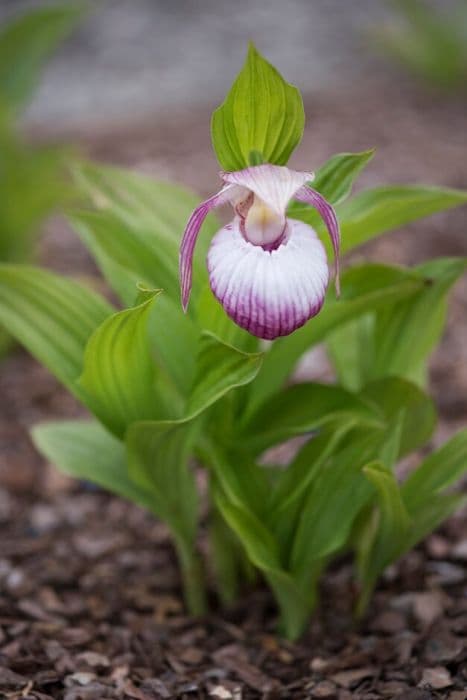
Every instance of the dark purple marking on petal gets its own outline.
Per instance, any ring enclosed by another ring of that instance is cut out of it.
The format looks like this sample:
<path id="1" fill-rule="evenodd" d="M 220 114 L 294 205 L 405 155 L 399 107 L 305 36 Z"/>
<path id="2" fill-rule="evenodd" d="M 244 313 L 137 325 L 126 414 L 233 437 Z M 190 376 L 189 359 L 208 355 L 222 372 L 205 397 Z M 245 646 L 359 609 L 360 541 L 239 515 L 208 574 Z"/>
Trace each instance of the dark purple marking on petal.
<path id="1" fill-rule="evenodd" d="M 229 229 L 225 227 L 218 232 L 212 241 L 207 260 L 211 289 L 230 318 L 240 326 L 254 335 L 269 340 L 289 334 L 306 323 L 310 318 L 318 313 L 323 305 L 329 277 L 324 247 L 310 227 L 300 221 L 288 220 L 289 235 L 285 243 L 276 250 L 268 251 L 243 239 L 237 218 Z"/>
<path id="2" fill-rule="evenodd" d="M 322 218 L 328 230 L 331 240 L 333 248 L 335 260 L 335 279 L 336 295 L 340 296 L 340 232 L 338 220 L 334 209 L 330 203 L 317 191 L 305 184 L 295 193 L 294 198 L 302 202 L 309 204 L 316 209 Z"/>

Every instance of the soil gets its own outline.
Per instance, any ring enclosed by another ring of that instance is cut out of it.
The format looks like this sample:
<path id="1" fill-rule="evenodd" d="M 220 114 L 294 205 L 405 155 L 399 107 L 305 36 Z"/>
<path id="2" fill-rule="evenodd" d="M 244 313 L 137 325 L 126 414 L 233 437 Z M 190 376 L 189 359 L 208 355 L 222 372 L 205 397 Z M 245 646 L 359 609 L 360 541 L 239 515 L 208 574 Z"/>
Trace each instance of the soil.
<path id="1" fill-rule="evenodd" d="M 212 613 L 202 620 L 187 618 L 180 598 L 179 579 L 165 527 L 141 510 L 86 485 L 77 485 L 41 460 L 28 439 L 28 428 L 37 421 L 83 415 L 83 411 L 49 374 L 18 348 L 0 367 L 0 697 L 78 700 L 186 698 L 346 698 L 426 700 L 432 698 L 467 699 L 467 513 L 460 513 L 387 572 L 380 583 L 365 619 L 356 627 L 350 614 L 355 594 L 349 560 L 334 563 L 323 580 L 321 602 L 306 634 L 296 645 L 284 641 L 275 635 L 276 614 L 271 597 L 265 589 L 245 590 L 240 601 L 225 612 L 212 598 Z M 361 178 L 363 186 L 400 181 L 431 182 L 466 187 L 465 105 L 385 86 L 353 86 L 345 96 L 320 95 L 309 101 L 307 132 L 295 167 L 316 166 L 334 152 L 380 145 L 379 157 Z M 204 193 L 216 188 L 215 165 L 209 151 L 206 111 L 175 115 L 169 123 L 114 125 L 105 133 L 89 132 L 70 135 L 96 158 L 127 165 L 192 185 Z M 467 285 L 463 279 L 452 294 L 447 333 L 432 362 L 431 386 L 442 417 L 433 444 L 438 444 L 467 421 L 466 311 Z M 366 247 L 358 256 L 411 264 L 434 255 L 466 254 L 465 209 L 438 215 Z M 43 263 L 68 274 L 94 276 L 98 273 L 89 258 L 62 220 L 49 224 L 39 252 Z M 328 370 L 315 358 L 307 370 L 317 377 Z"/>

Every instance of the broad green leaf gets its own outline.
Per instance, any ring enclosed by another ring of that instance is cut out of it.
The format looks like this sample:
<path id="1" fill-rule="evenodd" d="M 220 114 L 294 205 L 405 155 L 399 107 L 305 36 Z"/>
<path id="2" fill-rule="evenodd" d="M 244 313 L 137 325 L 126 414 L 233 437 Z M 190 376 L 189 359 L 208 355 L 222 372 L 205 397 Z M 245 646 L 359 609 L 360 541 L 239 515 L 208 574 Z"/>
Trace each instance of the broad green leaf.
<path id="1" fill-rule="evenodd" d="M 71 220 L 78 233 L 94 255 L 111 285 L 118 293 L 123 295 L 125 303 L 132 303 L 127 297 L 129 283 L 120 281 L 121 268 L 127 269 L 127 274 L 154 288 L 162 288 L 175 303 L 180 301 L 178 270 L 179 246 L 184 229 L 191 213 L 199 203 L 199 198 L 180 186 L 154 180 L 139 174 L 119 169 L 77 162 L 74 169 L 76 185 L 84 198 L 84 203 L 90 211 L 76 211 L 71 214 Z M 206 220 L 198 242 L 194 261 L 193 278 L 193 310 L 199 291 L 204 287 L 207 277 L 205 258 L 212 236 L 220 226 L 211 214 Z"/>
<path id="2" fill-rule="evenodd" d="M 250 416 L 239 432 L 238 439 L 242 448 L 258 453 L 293 436 L 310 432 L 331 421 L 357 420 L 364 424 L 378 428 L 383 425 L 370 405 L 358 396 L 336 386 L 313 383 L 304 383 L 289 387 L 271 397 L 266 403 Z"/>
<path id="3" fill-rule="evenodd" d="M 115 238 L 106 235 L 112 231 L 112 227 L 104 223 L 103 228 L 106 234 L 102 240 L 98 237 L 101 225 L 100 215 L 92 212 L 73 217 L 73 223 L 81 238 L 91 251 L 106 278 L 125 304 L 133 305 L 138 284 L 150 285 L 149 280 L 155 277 L 156 262 L 143 251 L 134 237 L 128 236 L 126 230 L 118 228 Z M 198 339 L 199 333 L 191 316 L 183 313 L 180 302 L 163 292 L 153 312 L 154 320 L 149 323 L 151 346 L 159 364 L 163 366 L 178 391 L 184 396 L 193 381 L 194 369 L 194 355 L 185 349 L 195 347 Z M 132 250 L 136 258 L 132 263 Z"/>
<path id="4" fill-rule="evenodd" d="M 375 350 L 370 377 L 374 378 L 390 374 L 410 378 L 420 376 L 430 353 L 439 341 L 445 324 L 447 294 L 452 286 L 467 269 L 467 258 L 439 258 L 417 267 L 416 271 L 423 275 L 426 281 L 423 289 L 412 298 L 390 308 L 386 308 L 376 316 L 374 329 L 375 337 L 373 344 Z"/>
<path id="5" fill-rule="evenodd" d="M 87 341 L 96 328 L 113 312 L 112 308 L 102 297 L 77 283 L 50 272 L 35 267 L 3 264 L 0 268 L 0 323 L 68 388 L 83 401 L 84 393 L 76 381 L 82 370 L 84 351 Z"/>
<path id="6" fill-rule="evenodd" d="M 290 336 L 276 340 L 269 351 L 265 354 L 262 368 L 252 389 L 248 409 L 250 411 L 257 407 L 280 388 L 294 369 L 301 356 L 314 345 L 324 340 L 328 334 L 340 325 L 372 310 L 379 310 L 387 305 L 410 297 L 423 287 L 424 281 L 415 273 L 407 269 L 376 264 L 371 264 L 351 268 L 342 275 L 342 293 L 339 301 L 329 295 L 320 314 Z"/>
<path id="7" fill-rule="evenodd" d="M 348 322 L 337 328 L 327 337 L 326 348 L 336 373 L 339 383 L 347 389 L 353 391 L 359 391 L 372 376 L 371 370 L 374 353 L 374 322 L 377 315 L 370 312 Z M 389 309 L 393 309 L 396 305 L 390 305 Z M 405 302 L 400 300 L 399 305 Z M 383 314 L 383 310 L 377 313 Z"/>
<path id="8" fill-rule="evenodd" d="M 139 420 L 160 418 L 162 413 L 155 387 L 155 366 L 152 359 L 148 339 L 148 318 L 157 292 L 151 292 L 145 301 L 133 308 L 118 312 L 106 319 L 97 329 L 88 341 L 84 356 L 84 367 L 79 382 L 87 397 L 87 405 L 110 431 L 121 437 L 130 423 Z"/>
<path id="9" fill-rule="evenodd" d="M 467 469 L 467 430 L 462 430 L 447 442 L 439 449 L 426 458 L 416 470 L 412 472 L 402 486 L 402 494 L 407 507 L 411 513 L 434 496 L 454 483 Z"/>
<path id="10" fill-rule="evenodd" d="M 302 99 L 298 89 L 284 81 L 276 69 L 262 57 L 251 43 L 245 63 L 223 104 L 213 112 L 211 127 L 212 143 L 220 164 L 226 171 L 236 171 L 251 165 L 256 165 L 264 161 L 282 165 L 286 164 L 292 152 L 301 140 L 305 119 Z"/>
<path id="11" fill-rule="evenodd" d="M 95 421 L 73 420 L 43 423 L 35 426 L 31 433 L 33 441 L 38 450 L 50 461 L 61 470 L 75 478 L 95 483 L 108 490 L 152 510 L 153 506 L 147 492 L 137 486 L 129 477 L 125 447 L 122 443 Z"/>
<path id="12" fill-rule="evenodd" d="M 344 253 L 383 233 L 399 228 L 409 223 L 445 210 L 467 204 L 467 192 L 460 190 L 439 187 L 411 185 L 392 185 L 365 190 L 337 207 L 337 213 L 341 227 L 341 251 Z"/>
<path id="13" fill-rule="evenodd" d="M 408 69 L 429 83 L 445 90 L 464 88 L 467 71 L 467 54 L 465 46 L 466 22 L 465 0 L 459 0 L 452 9 L 452 3 L 447 12 L 441 12 L 429 2 L 418 0 L 393 0 L 394 9 L 398 11 L 398 21 L 375 29 L 372 33 L 372 43 L 379 52 L 383 52 L 398 60 L 404 68 Z"/>
<path id="14" fill-rule="evenodd" d="M 399 458 L 425 444 L 431 436 L 436 424 L 436 411 L 433 400 L 416 385 L 406 380 L 395 377 L 387 377 L 368 384 L 358 395 L 363 399 L 371 402 L 380 410 L 380 419 L 394 430 L 400 431 L 395 426 L 401 421 L 400 435 Z"/>
<path id="15" fill-rule="evenodd" d="M 166 522 L 173 534 L 183 576 L 185 595 L 189 610 L 194 614 L 204 613 L 205 602 L 203 578 L 199 560 L 195 547 L 199 508 L 197 487 L 194 474 L 188 463 L 199 428 L 199 422 L 149 421 L 134 422 L 127 431 L 126 440 L 130 476 L 149 496 L 155 512 Z"/>
<path id="16" fill-rule="evenodd" d="M 294 639 L 302 633 L 307 620 L 315 601 L 315 588 L 310 586 L 306 594 L 300 590 L 291 576 L 281 566 L 277 544 L 259 519 L 246 509 L 229 501 L 220 490 L 215 495 L 217 506 L 228 524 L 235 533 L 245 549 L 249 558 L 256 567 L 261 570 L 273 591 L 281 612 L 281 626 L 287 637 Z"/>
<path id="17" fill-rule="evenodd" d="M 28 99 L 33 91 L 44 63 L 55 48 L 69 33 L 83 13 L 83 5 L 64 3 L 47 7 L 37 8 L 26 13 L 10 22 L 0 33 L 0 100 L 17 108 L 22 106 Z"/>
<path id="18" fill-rule="evenodd" d="M 333 552 L 339 550 L 346 542 L 355 518 L 369 497 L 370 487 L 362 475 L 361 469 L 369 460 L 374 459 L 381 441 L 381 436 L 357 433 L 355 438 L 344 448 L 331 455 L 325 467 L 321 469 L 314 481 L 301 510 L 299 520 L 290 554 L 290 566 L 294 575 L 305 584 L 316 563 Z"/>
<path id="19" fill-rule="evenodd" d="M 268 508 L 270 489 L 269 484 L 265 470 L 254 462 L 250 455 L 238 451 L 221 449 L 215 440 L 208 440 L 204 439 L 201 452 L 205 464 L 209 465 L 217 483 L 230 502 L 242 508 L 246 507 L 262 520 Z"/>
<path id="20" fill-rule="evenodd" d="M 467 505 L 467 497 L 465 493 L 439 493 L 433 495 L 426 501 L 420 504 L 410 513 L 412 520 L 412 526 L 407 538 L 404 552 L 408 551 L 432 532 L 449 517 L 455 512 Z"/>
<path id="21" fill-rule="evenodd" d="M 31 256 L 34 241 L 41 223 L 61 204 L 65 204 L 71 198 L 71 189 L 63 176 L 63 169 L 66 153 L 64 149 L 53 147 L 31 147 L 21 142 L 14 133 L 10 125 L 0 126 L 0 231 L 0 261 L 5 262 L 27 262 Z"/>
<path id="22" fill-rule="evenodd" d="M 374 462 L 363 468 L 364 475 L 376 490 L 378 501 L 378 522 L 374 532 L 372 546 L 365 548 L 364 554 L 359 560 L 362 589 L 359 605 L 359 613 L 362 613 L 378 577 L 387 565 L 396 559 L 404 551 L 411 526 L 410 518 L 403 501 L 395 476 L 381 462 Z"/>
<path id="23" fill-rule="evenodd" d="M 325 431 L 317 436 L 310 439 L 300 450 L 288 466 L 280 475 L 277 483 L 270 497 L 270 510 L 274 519 L 280 515 L 282 520 L 283 513 L 296 503 L 308 489 L 319 473 L 322 466 L 343 439 L 357 424 L 358 420 L 351 418 L 340 423 L 338 428 Z"/>
<path id="24" fill-rule="evenodd" d="M 343 153 L 337 154 L 332 157 L 318 169 L 312 182 L 312 187 L 318 191 L 333 205 L 340 203 L 350 195 L 354 181 L 372 158 L 374 154 L 374 149 L 357 153 Z M 315 227 L 320 220 L 319 216 L 313 208 L 302 203 L 294 201 L 289 206 L 288 215 L 301 220 Z"/>
<path id="25" fill-rule="evenodd" d="M 197 360 L 195 380 L 186 408 L 186 415 L 192 417 L 197 415 L 233 389 L 250 383 L 256 376 L 260 368 L 262 360 L 262 353 L 249 354 L 244 353 L 222 342 L 209 333 L 204 333 L 201 339 Z"/>
<path id="26" fill-rule="evenodd" d="M 198 506 L 197 491 L 194 476 L 188 466 L 188 460 L 191 453 L 199 425 L 194 422 L 152 421 L 138 421 L 129 426 L 126 436 L 130 476 L 138 486 L 151 495 L 155 510 L 163 520 L 167 522 L 176 535 L 186 542 L 193 542 L 196 531 Z"/>
<path id="27" fill-rule="evenodd" d="M 429 354 L 439 340 L 444 327 L 446 308 L 446 296 L 452 286 L 467 267 L 466 258 L 439 258 L 414 268 L 414 274 L 419 274 L 424 283 L 420 290 L 409 298 L 387 306 L 376 314 L 369 314 L 336 329 L 327 339 L 329 350 L 340 380 L 347 388 L 356 390 L 371 380 L 390 375 L 404 377 L 422 384 Z"/>

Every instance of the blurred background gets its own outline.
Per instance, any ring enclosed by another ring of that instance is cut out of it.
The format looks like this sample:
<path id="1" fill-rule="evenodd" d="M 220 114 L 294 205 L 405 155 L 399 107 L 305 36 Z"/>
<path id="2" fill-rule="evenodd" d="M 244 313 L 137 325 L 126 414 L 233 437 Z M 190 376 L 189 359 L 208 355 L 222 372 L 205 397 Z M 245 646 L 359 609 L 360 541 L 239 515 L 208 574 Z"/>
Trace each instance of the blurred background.
<path id="1" fill-rule="evenodd" d="M 0 168 L 0 258 L 18 261 L 30 259 L 75 276 L 97 276 L 92 262 L 61 216 L 53 216 L 67 198 L 66 185 L 56 175 L 72 151 L 187 184 L 205 195 L 217 187 L 217 164 L 210 145 L 209 122 L 212 110 L 221 102 L 244 60 L 248 39 L 303 93 L 307 117 L 305 136 L 290 165 L 315 170 L 333 153 L 376 148 L 375 159 L 359 180 L 358 188 L 385 183 L 424 183 L 467 188 L 467 2 L 463 0 L 257 0 L 100 0 L 88 2 L 84 13 L 80 2 L 62 0 L 60 5 L 78 13 L 60 29 L 47 50 L 36 46 L 33 26 L 24 36 L 14 35 L 0 51 L 0 82 L 7 86 L 6 96 L 0 94 L 0 133 L 2 140 Z M 27 436 L 28 425 L 42 419 L 75 415 L 80 410 L 48 374 L 21 351 L 15 350 L 0 365 L 0 482 L 14 489 L 27 489 L 44 476 Z M 424 220 L 362 249 L 357 256 L 411 264 L 436 255 L 467 254 L 465 210 L 457 209 Z M 432 382 L 448 433 L 465 421 L 467 388 L 466 331 L 467 293 L 465 281 L 456 286 L 447 335 L 433 362 Z M 29 10 L 58 6 L 45 0 L 0 0 L 0 25 L 3 30 Z M 19 97 L 14 93 L 19 79 L 12 71 L 32 46 L 29 69 L 42 68 Z"/>

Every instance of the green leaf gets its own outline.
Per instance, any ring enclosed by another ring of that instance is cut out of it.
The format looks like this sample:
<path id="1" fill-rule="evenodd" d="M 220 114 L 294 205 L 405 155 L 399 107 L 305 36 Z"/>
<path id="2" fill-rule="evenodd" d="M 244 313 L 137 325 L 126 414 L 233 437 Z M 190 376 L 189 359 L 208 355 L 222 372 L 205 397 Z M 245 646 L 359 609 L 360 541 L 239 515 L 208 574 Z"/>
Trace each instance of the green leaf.
<path id="1" fill-rule="evenodd" d="M 335 205 L 346 199 L 350 194 L 355 180 L 374 155 L 374 149 L 356 153 L 343 153 L 337 154 L 332 157 L 318 169 L 312 182 L 313 188 L 320 192 L 331 204 Z M 312 207 L 296 201 L 289 204 L 288 215 L 294 218 L 299 219 L 314 227 L 319 223 L 320 217 Z"/>
<path id="2" fill-rule="evenodd" d="M 351 268 L 342 275 L 342 293 L 339 301 L 328 294 L 324 308 L 317 317 L 288 337 L 276 340 L 269 351 L 265 355 L 262 368 L 252 389 L 248 409 L 251 411 L 265 401 L 283 385 L 302 355 L 309 349 L 326 338 L 329 333 L 344 323 L 372 310 L 379 310 L 387 305 L 410 297 L 423 287 L 424 283 L 420 276 L 407 269 L 376 264 L 371 264 Z"/>
<path id="3" fill-rule="evenodd" d="M 292 152 L 301 140 L 305 119 L 302 99 L 298 89 L 284 81 L 276 69 L 262 57 L 252 44 L 250 44 L 245 64 L 222 105 L 215 110 L 212 117 L 211 130 L 213 146 L 220 164 L 226 171 L 236 171 L 263 161 L 282 165 L 286 164 Z"/>
<path id="4" fill-rule="evenodd" d="M 194 265 L 194 291 L 189 314 L 184 314 L 181 308 L 178 273 L 179 246 L 183 230 L 192 211 L 199 202 L 197 197 L 183 188 L 150 179 L 144 176 L 118 169 L 79 163 L 75 165 L 75 179 L 86 204 L 92 210 L 75 212 L 71 216 L 72 224 L 96 260 L 108 282 L 127 305 L 133 305 L 137 281 L 151 287 L 160 287 L 164 289 L 155 311 L 158 321 L 151 324 L 151 343 L 155 356 L 178 392 L 184 397 L 192 384 L 195 369 L 193 352 L 186 352 L 186 348 L 195 348 L 200 332 L 195 324 L 198 292 L 207 288 L 205 257 L 212 236 L 219 225 L 212 215 L 207 218 L 197 248 Z M 211 298 L 209 310 L 200 312 L 212 318 L 212 305 L 217 303 Z M 197 324 L 203 328 L 205 324 L 201 319 Z M 229 320 L 230 327 L 235 325 Z"/>
<path id="5" fill-rule="evenodd" d="M 34 444 L 41 453 L 58 468 L 73 477 L 95 483 L 108 490 L 152 510 L 153 505 L 146 491 L 138 487 L 129 477 L 126 453 L 123 443 L 117 439 L 96 422 L 90 421 L 74 420 L 44 423 L 34 426 L 31 433 Z"/>
<path id="6" fill-rule="evenodd" d="M 327 351 L 337 375 L 339 383 L 347 389 L 353 391 L 359 391 L 372 376 L 371 370 L 373 361 L 375 336 L 374 331 L 374 323 L 376 314 L 370 312 L 338 327 L 328 336 L 326 343 Z M 391 304 L 388 308 L 392 309 L 397 306 Z M 383 314 L 384 309 L 378 313 Z M 398 303 L 404 304 L 403 300 Z"/>
<path id="7" fill-rule="evenodd" d="M 173 533 L 184 580 L 185 597 L 190 611 L 194 614 L 202 614 L 205 608 L 205 597 L 202 571 L 195 547 L 199 508 L 197 487 L 194 474 L 189 467 L 188 462 L 199 428 L 199 422 L 173 421 L 140 421 L 132 424 L 127 431 L 126 440 L 130 477 L 149 495 L 155 511 L 166 522 Z"/>
<path id="8" fill-rule="evenodd" d="M 369 383 L 358 395 L 363 399 L 371 402 L 380 410 L 380 419 L 395 431 L 397 423 L 401 420 L 400 433 L 400 443 L 397 457 L 401 457 L 422 446 L 428 441 L 432 434 L 436 424 L 436 411 L 433 400 L 415 384 L 401 378 L 393 377 L 388 377 Z"/>
<path id="9" fill-rule="evenodd" d="M 68 388 L 83 401 L 84 393 L 76 381 L 82 369 L 84 350 L 88 339 L 99 324 L 114 310 L 102 297 L 77 283 L 47 271 L 35 267 L 3 264 L 0 268 L 0 323 Z"/>
<path id="10" fill-rule="evenodd" d="M 418 468 L 408 476 L 402 487 L 402 495 L 409 511 L 414 511 L 427 502 L 436 494 L 447 488 L 457 480 L 467 469 L 467 430 L 462 430 L 436 451 L 426 458 Z"/>
<path id="11" fill-rule="evenodd" d="M 446 188 L 412 185 L 392 185 L 365 190 L 337 207 L 337 213 L 341 228 L 341 252 L 344 253 L 383 233 L 399 228 L 414 221 L 451 208 L 467 204 L 467 192 L 460 190 Z"/>
<path id="12" fill-rule="evenodd" d="M 198 505 L 197 491 L 193 473 L 188 469 L 188 459 L 191 453 L 199 425 L 193 422 L 155 421 L 138 421 L 129 426 L 126 436 L 130 474 L 135 483 L 151 496 L 155 510 L 160 516 L 182 540 L 193 541 L 196 532 Z"/>
<path id="13" fill-rule="evenodd" d="M 389 375 L 404 377 L 422 384 L 429 354 L 438 342 L 444 327 L 447 292 L 467 267 L 466 258 L 440 258 L 419 266 L 412 271 L 425 282 L 418 292 L 409 298 L 387 306 L 376 314 L 369 314 L 336 329 L 328 338 L 328 347 L 340 381 L 349 389 L 356 390 L 371 380 Z"/>
<path id="14" fill-rule="evenodd" d="M 465 493 L 442 493 L 433 495 L 430 499 L 420 504 L 411 514 L 413 523 L 405 544 L 404 552 L 408 551 L 432 532 L 449 517 L 455 512 L 467 505 L 467 497 Z"/>
<path id="15" fill-rule="evenodd" d="M 2 195 L 0 199 L 0 261 L 5 262 L 27 262 L 30 258 L 39 227 L 43 220 L 61 205 L 65 204 L 71 197 L 71 188 L 63 176 L 63 169 L 66 153 L 64 149 L 53 147 L 32 147 L 23 143 L 18 139 L 10 125 L 0 125 L 0 191 Z"/>
<path id="16" fill-rule="evenodd" d="M 126 304 L 132 303 L 131 288 L 135 279 L 153 288 L 161 288 L 176 304 L 180 302 L 178 271 L 179 246 L 184 229 L 191 213 L 199 203 L 199 198 L 184 188 L 164 182 L 156 181 L 139 174 L 119 169 L 76 162 L 74 169 L 75 180 L 88 211 L 74 211 L 71 216 L 72 224 L 97 261 L 110 284 L 122 297 Z M 203 231 L 199 239 L 194 260 L 193 281 L 193 306 L 195 309 L 197 297 L 207 280 L 206 255 L 212 236 L 219 227 L 213 215 L 209 215 L 203 225 Z M 121 279 L 122 272 L 126 272 L 125 279 Z"/>
<path id="17" fill-rule="evenodd" d="M 292 436 L 310 432 L 331 421 L 357 420 L 361 423 L 376 427 L 383 426 L 372 407 L 358 396 L 336 386 L 313 383 L 304 383 L 289 387 L 271 397 L 266 403 L 250 416 L 239 432 L 238 438 L 242 448 L 258 454 L 273 445 L 284 441 Z"/>
<path id="18" fill-rule="evenodd" d="M 423 375 L 429 355 L 439 341 L 445 324 L 447 294 L 452 286 L 467 269 L 467 258 L 440 258 L 419 266 L 416 271 L 422 275 L 427 282 L 417 295 L 394 306 L 383 310 L 375 319 L 373 346 L 375 350 L 370 377 L 374 378 L 390 374 L 415 379 Z"/>
<path id="19" fill-rule="evenodd" d="M 374 458 L 381 442 L 381 436 L 357 432 L 347 446 L 331 455 L 325 466 L 320 471 L 313 483 L 301 508 L 299 521 L 290 552 L 290 566 L 294 575 L 305 585 L 316 564 L 320 565 L 321 559 L 338 550 L 345 544 L 356 516 L 369 497 L 370 487 L 362 475 L 361 468 L 370 460 Z"/>
<path id="20" fill-rule="evenodd" d="M 454 8 L 446 12 L 439 12 L 428 3 L 417 0 L 393 0 L 393 4 L 399 15 L 398 21 L 385 26 L 379 27 L 372 32 L 372 43 L 379 52 L 383 52 L 398 60 L 401 65 L 431 84 L 443 89 L 453 90 L 465 87 L 465 78 L 467 71 L 467 54 L 465 48 L 465 0 L 459 0 Z"/>
<path id="21" fill-rule="evenodd" d="M 0 34 L 0 99 L 17 108 L 22 106 L 29 98 L 34 89 L 44 63 L 56 47 L 69 33 L 83 13 L 83 4 L 65 4 L 39 8 L 30 11 L 9 23 Z"/>
<path id="22" fill-rule="evenodd" d="M 161 417 L 161 409 L 155 389 L 155 367 L 151 356 L 148 339 L 148 318 L 157 292 L 151 292 L 147 300 L 135 307 L 114 314 L 105 320 L 93 334 L 87 344 L 84 357 L 84 367 L 79 382 L 87 397 L 86 404 L 110 431 L 121 437 L 129 424 L 134 421 Z"/>
<path id="23" fill-rule="evenodd" d="M 271 517 L 276 520 L 280 513 L 279 527 L 283 526 L 281 521 L 284 517 L 283 512 L 289 509 L 303 496 L 318 475 L 322 466 L 343 439 L 358 423 L 358 419 L 351 419 L 339 421 L 339 427 L 325 431 L 309 440 L 300 450 L 288 466 L 280 475 L 270 498 L 270 505 Z"/>
<path id="24" fill-rule="evenodd" d="M 195 381 L 187 404 L 186 415 L 192 417 L 196 416 L 231 390 L 249 383 L 255 378 L 260 368 L 262 360 L 262 353 L 247 354 L 227 345 L 208 333 L 204 333 L 201 339 L 197 362 Z"/>
<path id="25" fill-rule="evenodd" d="M 376 490 L 379 504 L 378 523 L 374 531 L 372 544 L 366 547 L 360 558 L 360 575 L 363 585 L 358 607 L 359 614 L 363 613 L 364 609 L 378 577 L 383 572 L 384 568 L 401 555 L 405 548 L 411 525 L 410 519 L 401 496 L 401 492 L 394 475 L 380 462 L 374 462 L 363 468 L 363 473 Z"/>
<path id="26" fill-rule="evenodd" d="M 291 576 L 281 566 L 277 544 L 259 519 L 246 509 L 229 501 L 219 490 L 216 494 L 216 504 L 226 521 L 235 533 L 244 547 L 251 562 L 262 571 L 273 592 L 281 611 L 281 627 L 288 638 L 295 639 L 302 633 L 316 599 L 315 588 L 310 586 L 306 596 L 299 588 Z"/>

